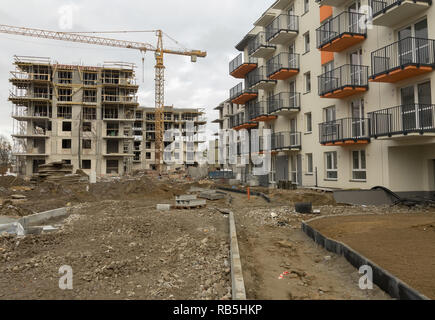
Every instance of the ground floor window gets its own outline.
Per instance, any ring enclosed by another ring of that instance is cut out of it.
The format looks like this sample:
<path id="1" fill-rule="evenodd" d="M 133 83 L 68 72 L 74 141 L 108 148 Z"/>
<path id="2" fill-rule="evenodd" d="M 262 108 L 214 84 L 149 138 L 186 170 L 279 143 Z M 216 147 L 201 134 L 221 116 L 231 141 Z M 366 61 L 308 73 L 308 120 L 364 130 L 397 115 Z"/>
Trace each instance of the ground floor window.
<path id="1" fill-rule="evenodd" d="M 106 163 L 106 173 L 109 174 L 118 174 L 119 168 L 118 160 L 107 160 Z"/>
<path id="2" fill-rule="evenodd" d="M 329 179 L 336 179 L 338 178 L 338 174 L 337 157 L 337 152 L 326 152 L 325 154 L 325 158 L 326 166 L 325 164 L 326 170 L 326 178 Z"/>
<path id="3" fill-rule="evenodd" d="M 313 174 L 313 157 L 312 153 L 308 153 L 307 155 L 306 153 L 307 169 L 307 174 Z"/>
<path id="4" fill-rule="evenodd" d="M 366 168 L 366 154 L 364 150 L 361 150 L 357 151 L 352 151 L 352 179 L 355 180 L 361 180 L 365 181 L 367 177 Z"/>
<path id="5" fill-rule="evenodd" d="M 85 169 L 91 169 L 91 160 L 82 160 L 82 168 Z"/>

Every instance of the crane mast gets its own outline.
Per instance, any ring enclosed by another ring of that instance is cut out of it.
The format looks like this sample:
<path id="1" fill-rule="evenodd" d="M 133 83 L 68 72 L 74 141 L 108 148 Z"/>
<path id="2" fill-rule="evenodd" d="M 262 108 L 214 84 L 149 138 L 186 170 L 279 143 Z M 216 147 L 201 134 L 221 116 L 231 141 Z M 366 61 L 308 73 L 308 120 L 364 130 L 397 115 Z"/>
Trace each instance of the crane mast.
<path id="1" fill-rule="evenodd" d="M 156 138 L 155 142 L 156 158 L 155 166 L 157 171 L 161 172 L 161 164 L 163 144 L 164 120 L 163 116 L 164 104 L 164 54 L 172 54 L 177 55 L 190 56 L 192 62 L 196 62 L 196 57 L 206 57 L 207 53 L 199 50 L 182 50 L 184 51 L 165 49 L 163 46 L 163 30 L 154 30 L 158 39 L 156 47 L 147 43 L 115 39 L 103 37 L 86 35 L 86 33 L 105 33 L 103 32 L 61 32 L 38 29 L 12 26 L 0 24 L 0 33 L 17 35 L 56 40 L 73 42 L 130 49 L 138 50 L 144 53 L 147 51 L 155 52 L 156 65 L 155 66 L 155 116 Z M 105 32 L 108 33 L 115 33 L 113 32 Z"/>

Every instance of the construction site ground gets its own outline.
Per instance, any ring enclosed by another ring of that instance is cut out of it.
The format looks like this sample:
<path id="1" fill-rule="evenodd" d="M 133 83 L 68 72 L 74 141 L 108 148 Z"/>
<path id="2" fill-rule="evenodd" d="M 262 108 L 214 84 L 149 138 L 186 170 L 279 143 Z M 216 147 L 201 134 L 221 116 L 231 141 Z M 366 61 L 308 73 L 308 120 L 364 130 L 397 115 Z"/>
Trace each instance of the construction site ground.
<path id="1" fill-rule="evenodd" d="M 70 216 L 63 221 L 51 222 L 59 227 L 59 231 L 38 235 L 27 235 L 23 238 L 7 235 L 0 235 L 0 299 L 231 299 L 228 216 L 216 209 L 229 209 L 234 212 L 246 290 L 248 299 L 392 299 L 379 288 L 367 291 L 359 289 L 359 272 L 342 258 L 319 247 L 301 231 L 300 222 L 321 215 L 335 215 L 344 213 L 369 214 L 398 214 L 422 215 L 428 209 L 399 207 L 369 207 L 336 205 L 331 194 L 312 190 L 270 190 L 257 188 L 270 196 L 270 203 L 261 197 L 253 196 L 248 200 L 246 195 L 228 192 L 223 200 L 208 201 L 205 208 L 163 211 L 156 210 L 156 204 L 173 204 L 176 195 L 187 194 L 189 190 L 215 188 L 217 184 L 208 180 L 193 182 L 183 178 L 173 179 L 145 175 L 126 178 L 112 178 L 90 185 L 85 183 L 70 185 L 46 183 L 32 185 L 23 180 L 12 177 L 0 177 L 0 195 L 3 204 L 0 209 L 0 218 L 12 218 L 65 206 L 69 208 Z M 59 267 L 70 265 L 73 271 L 73 290 L 59 290 Z M 303 215 L 294 212 L 294 202 L 312 202 L 319 214 Z M 26 197 L 13 201 L 12 194 Z M 428 255 L 427 264 L 435 264 Z M 412 238 L 407 245 L 412 248 Z"/>
<path id="2" fill-rule="evenodd" d="M 431 299 L 435 299 L 435 212 L 428 213 L 403 213 L 395 214 L 334 217 L 314 221 L 309 224 L 326 236 L 344 243 L 353 248 L 372 261 Z"/>

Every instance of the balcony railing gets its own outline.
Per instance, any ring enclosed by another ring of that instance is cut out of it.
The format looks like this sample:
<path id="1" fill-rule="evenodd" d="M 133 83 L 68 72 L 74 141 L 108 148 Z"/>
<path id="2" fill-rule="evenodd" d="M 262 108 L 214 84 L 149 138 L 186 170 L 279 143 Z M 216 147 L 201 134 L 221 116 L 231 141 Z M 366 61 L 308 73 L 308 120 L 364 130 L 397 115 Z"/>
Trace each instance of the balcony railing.
<path id="1" fill-rule="evenodd" d="M 282 14 L 275 18 L 266 28 L 266 41 L 270 41 L 282 32 L 287 33 L 289 32 L 296 33 L 299 31 L 299 17 L 294 15 L 288 15 Z"/>
<path id="2" fill-rule="evenodd" d="M 371 139 L 369 138 L 370 128 L 370 120 L 367 118 L 344 118 L 328 122 L 320 123 L 319 126 L 319 139 L 321 144 L 350 144 L 360 142 L 360 141 L 367 142 Z"/>
<path id="3" fill-rule="evenodd" d="M 435 40 L 420 38 L 408 37 L 381 48 L 371 53 L 371 60 L 372 64 L 371 71 L 371 80 L 376 81 L 395 82 L 411 76 L 430 71 L 435 67 Z"/>
<path id="4" fill-rule="evenodd" d="M 243 62 L 243 53 L 241 53 L 229 63 L 229 72 L 230 74 L 235 76 L 235 77 L 239 78 L 239 75 L 234 73 L 240 68 L 241 69 L 247 69 L 245 70 L 240 70 L 241 75 L 240 74 L 240 78 L 244 78 L 241 76 L 247 74 L 246 73 L 255 69 L 258 64 L 258 59 L 251 57 L 250 56 L 247 62 Z"/>
<path id="5" fill-rule="evenodd" d="M 270 137 L 271 141 L 270 142 L 270 151 L 279 151 L 295 149 L 301 149 L 301 132 L 293 132 L 287 131 L 285 132 L 273 133 Z M 259 146 L 259 151 L 261 152 L 265 151 L 265 137 L 260 137 Z"/>
<path id="6" fill-rule="evenodd" d="M 327 50 L 325 51 L 339 52 L 363 40 L 367 36 L 366 20 L 366 15 L 361 13 L 353 12 L 342 12 L 342 13 L 324 23 L 316 30 L 317 40 L 317 48 Z"/>
<path id="7" fill-rule="evenodd" d="M 369 5 L 372 9 L 372 13 L 374 18 L 384 13 L 388 10 L 396 6 L 400 6 L 404 1 L 402 0 L 369 0 Z M 433 2 L 430 0 L 413 0 L 412 2 L 416 3 L 420 2 L 421 3 L 431 4 Z"/>
<path id="8" fill-rule="evenodd" d="M 239 104 L 243 104 L 250 100 L 254 99 L 258 94 L 257 90 L 252 89 L 243 87 L 243 83 L 240 83 L 234 87 L 230 89 L 230 100 L 234 103 Z"/>
<path id="9" fill-rule="evenodd" d="M 435 105 L 431 104 L 408 104 L 384 109 L 369 113 L 368 115 L 371 121 L 371 125 L 370 136 L 375 138 L 385 136 L 402 135 L 406 135 L 410 133 L 417 133 L 422 134 L 430 132 L 435 134 Z"/>
<path id="10" fill-rule="evenodd" d="M 269 83 L 276 83 L 276 81 L 272 80 L 269 79 L 267 75 L 267 68 L 266 66 L 262 66 L 248 73 L 247 78 L 247 84 L 250 88 L 262 82 Z"/>
<path id="11" fill-rule="evenodd" d="M 49 81 L 51 80 L 51 76 L 50 74 L 38 73 L 30 73 L 18 71 L 12 71 L 11 74 L 12 75 L 11 80 L 24 80 L 45 81 Z"/>
<path id="12" fill-rule="evenodd" d="M 299 111 L 301 106 L 300 102 L 301 102 L 300 95 L 301 97 L 300 93 L 294 92 L 284 92 L 273 96 L 269 99 L 269 112 L 272 113 L 282 111 L 286 111 L 295 110 Z"/>
<path id="13" fill-rule="evenodd" d="M 358 93 L 356 91 L 366 91 L 368 87 L 368 67 L 361 65 L 353 65 L 347 64 L 332 70 L 323 74 L 318 77 L 319 96 L 325 96 L 329 93 L 332 98 L 339 98 Z M 363 90 L 359 89 L 363 87 Z"/>
<path id="14" fill-rule="evenodd" d="M 137 103 L 138 99 L 138 97 L 136 96 L 129 96 L 117 95 L 113 95 L 103 94 L 102 97 L 103 102 L 107 102 L 124 103 Z"/>
<path id="15" fill-rule="evenodd" d="M 247 106 L 246 108 L 248 116 L 248 119 L 251 120 L 255 119 L 259 117 L 266 116 L 269 114 L 269 105 L 268 101 L 258 101 Z"/>
<path id="16" fill-rule="evenodd" d="M 251 55 L 261 48 L 275 49 L 277 47 L 276 46 L 269 43 L 266 38 L 266 33 L 264 32 L 259 32 L 248 44 L 248 54 Z"/>
<path id="17" fill-rule="evenodd" d="M 293 73 L 282 75 L 287 78 L 299 72 L 300 64 L 300 55 L 293 53 L 281 53 L 267 61 L 267 76 L 271 78 L 281 72 L 286 73 L 293 71 Z M 278 80 L 286 80 L 279 77 L 278 77 Z"/>

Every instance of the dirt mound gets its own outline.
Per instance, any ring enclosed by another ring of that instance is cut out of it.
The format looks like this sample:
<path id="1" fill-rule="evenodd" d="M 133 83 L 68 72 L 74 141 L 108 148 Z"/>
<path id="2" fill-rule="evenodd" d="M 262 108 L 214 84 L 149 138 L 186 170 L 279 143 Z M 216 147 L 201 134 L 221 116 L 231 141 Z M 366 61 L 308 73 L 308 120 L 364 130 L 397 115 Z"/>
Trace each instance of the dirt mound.
<path id="1" fill-rule="evenodd" d="M 21 178 L 13 176 L 0 176 L 0 187 L 7 188 L 14 186 L 29 186 L 30 184 L 30 182 L 28 182 Z"/>

